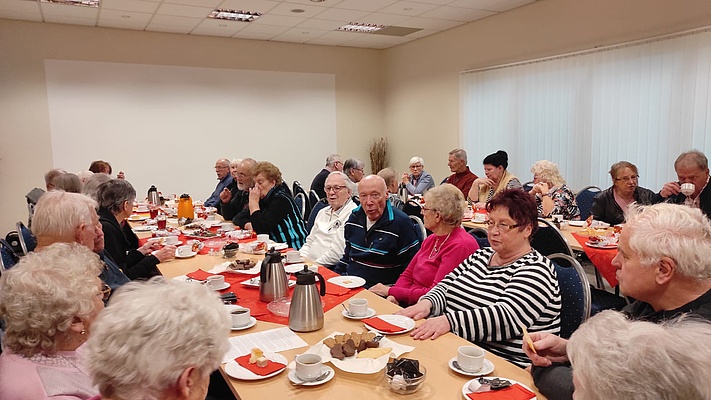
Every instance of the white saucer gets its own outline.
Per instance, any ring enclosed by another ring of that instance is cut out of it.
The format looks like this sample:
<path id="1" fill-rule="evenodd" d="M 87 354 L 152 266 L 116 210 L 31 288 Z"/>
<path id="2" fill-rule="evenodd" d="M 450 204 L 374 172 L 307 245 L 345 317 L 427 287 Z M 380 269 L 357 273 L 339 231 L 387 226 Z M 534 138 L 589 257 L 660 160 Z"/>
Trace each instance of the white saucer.
<path id="1" fill-rule="evenodd" d="M 182 258 L 180 259 L 186 258 L 190 258 L 198 254 L 196 253 L 198 252 L 191 252 L 190 254 L 186 255 L 180 255 L 176 249 L 175 257 L 178 258 Z"/>
<path id="2" fill-rule="evenodd" d="M 463 375 L 472 376 L 481 376 L 489 374 L 493 372 L 495 367 L 493 363 L 489 359 L 484 359 L 483 365 L 480 370 L 471 372 L 465 371 L 454 366 L 453 362 L 457 360 L 457 357 L 454 357 L 449 360 L 448 364 L 449 368 L 458 373 Z"/>
<path id="3" fill-rule="evenodd" d="M 126 219 L 131 222 L 140 222 L 149 219 L 149 217 L 145 216 L 136 216 L 134 215 Z"/>
<path id="4" fill-rule="evenodd" d="M 299 379 L 296 375 L 295 369 L 289 369 L 288 377 L 290 381 L 294 384 L 298 384 L 301 386 L 317 386 L 328 382 L 333 379 L 335 375 L 335 371 L 331 367 L 326 365 L 322 365 L 322 372 L 323 374 L 326 370 L 330 371 L 329 375 L 321 381 L 313 382 L 305 382 Z"/>
<path id="5" fill-rule="evenodd" d="M 472 393 L 472 392 L 469 388 L 470 383 L 479 378 L 475 378 L 464 383 L 461 393 L 465 399 L 469 399 L 468 398 L 467 394 Z M 485 379 L 492 379 L 497 378 L 505 380 L 511 382 L 512 385 L 517 384 L 521 385 L 522 387 L 527 389 L 530 391 L 532 391 L 529 387 L 519 382 L 512 379 L 501 377 L 488 377 Z M 537 397 L 534 396 L 531 400 L 537 400 Z"/>
<path id="6" fill-rule="evenodd" d="M 360 277 L 356 276 L 338 276 L 328 279 L 327 281 L 334 284 L 347 288 L 351 289 L 363 286 L 366 282 L 366 280 Z"/>
<path id="7" fill-rule="evenodd" d="M 247 329 L 253 327 L 256 323 L 257 321 L 255 317 L 250 317 L 250 322 L 247 324 L 242 326 L 236 327 L 232 326 L 231 329 L 233 331 L 239 331 Z"/>
<path id="8" fill-rule="evenodd" d="M 218 291 L 226 289 L 230 287 L 231 285 L 231 284 L 227 282 L 223 282 L 225 283 L 220 287 L 216 288 L 209 287 L 212 289 Z"/>
<path id="9" fill-rule="evenodd" d="M 359 320 L 372 317 L 376 315 L 376 311 L 372 308 L 368 308 L 366 315 L 362 316 L 353 316 L 349 314 L 347 310 L 342 310 L 342 315 L 348 319 Z"/>

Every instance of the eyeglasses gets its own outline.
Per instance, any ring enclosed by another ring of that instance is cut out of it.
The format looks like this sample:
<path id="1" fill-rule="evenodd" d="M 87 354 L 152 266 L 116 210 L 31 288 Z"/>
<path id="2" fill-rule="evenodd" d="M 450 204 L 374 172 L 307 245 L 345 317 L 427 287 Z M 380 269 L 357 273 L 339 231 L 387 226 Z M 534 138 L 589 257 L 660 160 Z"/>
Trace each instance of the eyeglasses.
<path id="1" fill-rule="evenodd" d="M 424 211 L 429 211 L 438 212 L 438 210 L 433 208 L 421 207 L 421 210 Z"/>
<path id="2" fill-rule="evenodd" d="M 112 291 L 111 287 L 106 284 L 107 283 L 102 283 L 101 293 L 102 295 L 102 301 L 108 301 Z"/>
<path id="3" fill-rule="evenodd" d="M 515 228 L 521 226 L 518 224 L 514 224 L 510 225 L 505 223 L 495 223 L 491 221 L 484 222 L 489 230 L 494 230 L 492 229 L 496 228 L 502 233 L 506 233 Z"/>
<path id="4" fill-rule="evenodd" d="M 423 168 L 423 165 L 419 164 L 415 164 L 417 165 L 412 165 L 409 167 L 413 169 L 418 168 Z"/>
<path id="5" fill-rule="evenodd" d="M 327 193 L 332 191 L 335 193 L 337 193 L 346 188 L 346 186 L 341 185 L 338 185 L 334 186 L 328 186 L 324 187 L 325 192 L 327 192 Z"/>
<path id="6" fill-rule="evenodd" d="M 613 179 L 616 181 L 620 181 L 627 182 L 633 180 L 631 181 L 636 181 L 639 179 L 639 175 L 635 175 L 628 177 L 617 178 Z"/>
<path id="7" fill-rule="evenodd" d="M 231 167 L 227 166 L 215 166 L 215 169 L 218 170 L 228 169 Z"/>

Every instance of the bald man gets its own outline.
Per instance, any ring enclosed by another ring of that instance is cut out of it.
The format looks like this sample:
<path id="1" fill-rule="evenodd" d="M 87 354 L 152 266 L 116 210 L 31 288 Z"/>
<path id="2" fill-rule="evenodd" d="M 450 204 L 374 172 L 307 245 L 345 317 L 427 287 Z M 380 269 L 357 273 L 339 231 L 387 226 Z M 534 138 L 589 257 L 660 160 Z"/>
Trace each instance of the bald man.
<path id="1" fill-rule="evenodd" d="M 221 202 L 220 197 L 220 193 L 228 186 L 233 183 L 233 179 L 230 173 L 230 161 L 224 157 L 216 161 L 215 165 L 215 169 L 218 181 L 219 181 L 213 193 L 203 204 L 207 207 L 219 207 Z"/>

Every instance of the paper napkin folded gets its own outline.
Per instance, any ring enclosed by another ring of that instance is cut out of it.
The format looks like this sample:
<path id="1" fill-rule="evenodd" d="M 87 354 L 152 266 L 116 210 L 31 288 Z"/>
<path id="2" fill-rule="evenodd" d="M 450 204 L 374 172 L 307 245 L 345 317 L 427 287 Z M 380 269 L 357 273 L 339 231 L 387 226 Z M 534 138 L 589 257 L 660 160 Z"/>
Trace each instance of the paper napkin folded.
<path id="1" fill-rule="evenodd" d="M 363 323 L 372 327 L 380 331 L 390 333 L 403 331 L 405 328 L 387 322 L 378 317 L 373 317 L 371 318 L 367 318 L 362 320 Z"/>
<path id="2" fill-rule="evenodd" d="M 285 368 L 285 364 L 280 363 L 269 360 L 267 365 L 264 367 L 260 367 L 255 364 L 250 364 L 249 360 L 252 355 L 249 354 L 235 358 L 235 361 L 241 366 L 247 369 L 251 372 L 258 375 L 263 376 L 268 375 Z"/>
<path id="3" fill-rule="evenodd" d="M 208 279 L 207 278 L 214 275 L 214 274 L 209 273 L 201 269 L 199 269 L 195 271 L 187 274 L 186 276 L 192 279 L 203 281 Z"/>
<path id="4" fill-rule="evenodd" d="M 333 284 L 329 282 L 325 282 L 326 284 L 326 294 L 339 296 L 347 294 L 350 290 L 350 289 L 344 287 L 339 285 Z"/>
<path id="5" fill-rule="evenodd" d="M 507 388 L 478 393 L 468 393 L 467 397 L 473 400 L 529 400 L 537 396 L 534 393 L 518 384 L 513 384 Z"/>

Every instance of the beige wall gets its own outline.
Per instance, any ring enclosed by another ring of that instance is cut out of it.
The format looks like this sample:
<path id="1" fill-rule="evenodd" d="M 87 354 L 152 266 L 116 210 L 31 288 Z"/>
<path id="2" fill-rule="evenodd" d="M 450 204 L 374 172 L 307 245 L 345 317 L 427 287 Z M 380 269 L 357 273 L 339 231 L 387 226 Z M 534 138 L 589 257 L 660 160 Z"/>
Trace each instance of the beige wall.
<path id="1" fill-rule="evenodd" d="M 711 25 L 711 0 L 539 0 L 534 3 L 432 36 L 390 49 L 385 52 L 386 81 L 386 127 L 392 151 L 391 162 L 397 170 L 404 170 L 410 157 L 417 154 L 425 159 L 427 169 L 438 182 L 450 173 L 446 165 L 448 152 L 459 146 L 459 72 L 469 69 L 498 65 L 587 49 Z M 480 160 L 469 160 L 470 169 L 479 175 L 483 172 Z M 520 171 L 522 181 L 529 176 Z"/>

